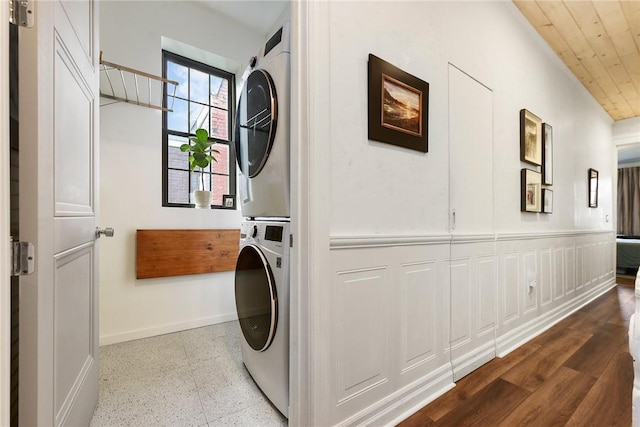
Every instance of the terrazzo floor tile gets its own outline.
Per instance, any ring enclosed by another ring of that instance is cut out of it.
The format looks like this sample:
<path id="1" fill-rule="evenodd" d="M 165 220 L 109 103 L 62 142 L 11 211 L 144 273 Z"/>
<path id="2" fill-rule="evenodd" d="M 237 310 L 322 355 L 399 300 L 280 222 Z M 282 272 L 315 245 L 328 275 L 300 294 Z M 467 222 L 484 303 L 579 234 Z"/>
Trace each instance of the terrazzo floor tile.
<path id="1" fill-rule="evenodd" d="M 188 366 L 188 361 L 183 342 L 179 334 L 170 334 L 160 336 L 100 347 L 100 371 L 101 377 L 107 377 L 113 380 L 124 378 L 128 379 L 153 375 L 176 368 Z"/>
<path id="2" fill-rule="evenodd" d="M 102 347 L 100 351 L 100 398 L 90 427 L 147 426 L 183 427 L 253 426 L 267 427 L 287 425 L 287 421 L 271 404 L 256 385 L 243 364 L 240 347 L 241 333 L 239 325 L 236 321 L 155 337 Z"/>
<path id="3" fill-rule="evenodd" d="M 185 331 L 180 333 L 183 343 L 186 355 L 189 362 L 206 361 L 223 356 L 233 358 L 239 354 L 239 339 L 240 341 L 239 329 L 236 331 L 229 327 L 221 327 L 217 325 Z"/>
<path id="4" fill-rule="evenodd" d="M 225 416 L 209 423 L 210 427 L 224 426 L 261 427 L 276 427 L 287 426 L 287 419 L 274 408 L 266 400 L 262 402 L 230 415 Z"/>

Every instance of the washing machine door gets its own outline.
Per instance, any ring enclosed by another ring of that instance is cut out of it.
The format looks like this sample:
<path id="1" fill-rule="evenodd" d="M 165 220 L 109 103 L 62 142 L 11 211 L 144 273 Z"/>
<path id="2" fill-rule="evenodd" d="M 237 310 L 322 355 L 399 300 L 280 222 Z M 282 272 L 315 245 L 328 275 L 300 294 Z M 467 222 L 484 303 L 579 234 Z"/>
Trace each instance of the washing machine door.
<path id="1" fill-rule="evenodd" d="M 235 294 L 237 311 L 242 332 L 248 344 L 256 351 L 263 351 L 267 349 L 273 340 L 275 334 L 278 318 L 278 304 L 275 283 L 271 269 L 265 257 L 259 248 L 249 244 L 241 250 L 237 262 L 235 274 Z"/>
<path id="2" fill-rule="evenodd" d="M 276 132 L 278 107 L 276 91 L 272 78 L 266 71 L 258 69 L 253 71 L 248 77 L 241 94 L 236 115 L 234 139 L 236 147 L 236 157 L 238 165 L 244 175 L 250 178 L 257 176 L 265 165 L 272 147 Z"/>

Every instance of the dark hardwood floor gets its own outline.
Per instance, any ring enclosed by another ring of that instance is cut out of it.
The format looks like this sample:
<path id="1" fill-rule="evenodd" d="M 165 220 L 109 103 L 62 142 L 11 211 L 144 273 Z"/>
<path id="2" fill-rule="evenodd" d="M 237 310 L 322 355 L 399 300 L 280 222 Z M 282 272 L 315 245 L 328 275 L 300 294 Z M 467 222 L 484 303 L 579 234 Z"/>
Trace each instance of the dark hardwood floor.
<path id="1" fill-rule="evenodd" d="M 631 426 L 631 400 L 633 377 L 632 359 L 629 353 L 627 332 L 629 319 L 635 308 L 634 287 L 618 286 L 503 358 L 496 358 L 459 381 L 454 388 L 401 423 L 400 427 L 429 426 L 506 426 L 510 427 L 531 426 L 598 426 Z"/>

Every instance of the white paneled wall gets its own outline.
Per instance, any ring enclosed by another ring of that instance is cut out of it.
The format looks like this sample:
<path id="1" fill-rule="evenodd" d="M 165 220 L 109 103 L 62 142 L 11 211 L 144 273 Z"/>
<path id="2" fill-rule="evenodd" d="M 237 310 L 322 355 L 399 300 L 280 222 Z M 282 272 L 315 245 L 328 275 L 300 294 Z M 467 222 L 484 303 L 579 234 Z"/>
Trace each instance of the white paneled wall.
<path id="1" fill-rule="evenodd" d="M 455 381 L 498 355 L 503 356 L 614 286 L 613 256 L 614 234 L 610 232 L 579 231 L 573 232 L 483 236 L 479 238 L 446 235 L 418 237 L 399 237 L 361 236 L 356 238 L 336 237 L 331 239 L 332 277 L 329 291 L 336 302 L 331 311 L 332 331 L 326 351 L 334 368 L 330 388 L 331 424 L 347 425 L 372 424 L 388 421 L 387 408 L 416 408 L 427 403 L 452 386 Z M 588 268 L 588 273 L 581 275 L 575 273 Z"/>
<path id="2" fill-rule="evenodd" d="M 459 379 L 483 364 L 495 357 L 496 293 L 496 271 L 495 246 L 492 236 L 489 241 L 459 242 L 460 236 L 456 236 L 451 247 L 451 254 L 449 262 L 450 270 L 450 284 L 451 288 L 450 297 L 450 324 L 451 332 L 450 349 L 453 368 L 454 380 Z"/>
<path id="3" fill-rule="evenodd" d="M 508 235 L 498 235 L 496 239 L 497 256 L 499 265 L 498 286 L 499 291 L 498 300 L 497 349 L 499 357 L 504 355 L 519 345 L 535 336 L 572 312 L 615 285 L 613 250 L 615 242 L 614 232 L 586 232 L 550 233 L 512 236 Z"/>
<path id="4" fill-rule="evenodd" d="M 423 400 L 425 390 L 431 393 L 443 391 L 453 386 L 449 352 L 449 275 L 448 270 L 449 246 L 447 237 L 426 237 L 418 239 L 389 239 L 393 242 L 372 236 L 358 239 L 332 239 L 331 255 L 334 269 L 330 286 L 336 302 L 331 316 L 332 324 L 331 344 L 327 351 L 332 357 L 331 364 L 335 366 L 334 375 L 331 379 L 333 393 L 331 397 L 333 422 L 346 419 L 345 424 L 354 424 L 375 418 L 378 412 L 375 408 L 360 413 L 357 409 L 368 406 L 391 395 L 393 401 L 405 400 L 407 405 Z"/>

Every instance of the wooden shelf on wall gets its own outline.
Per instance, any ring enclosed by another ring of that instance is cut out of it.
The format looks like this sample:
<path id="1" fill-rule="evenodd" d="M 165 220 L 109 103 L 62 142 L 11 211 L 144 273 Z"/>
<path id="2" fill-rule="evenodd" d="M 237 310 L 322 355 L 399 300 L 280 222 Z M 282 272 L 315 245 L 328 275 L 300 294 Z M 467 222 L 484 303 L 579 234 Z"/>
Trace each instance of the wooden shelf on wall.
<path id="1" fill-rule="evenodd" d="M 153 230 L 136 230 L 136 279 L 143 279 L 230 271 L 234 271 L 239 250 L 239 229 L 202 229 L 194 230 L 157 229 Z"/>

